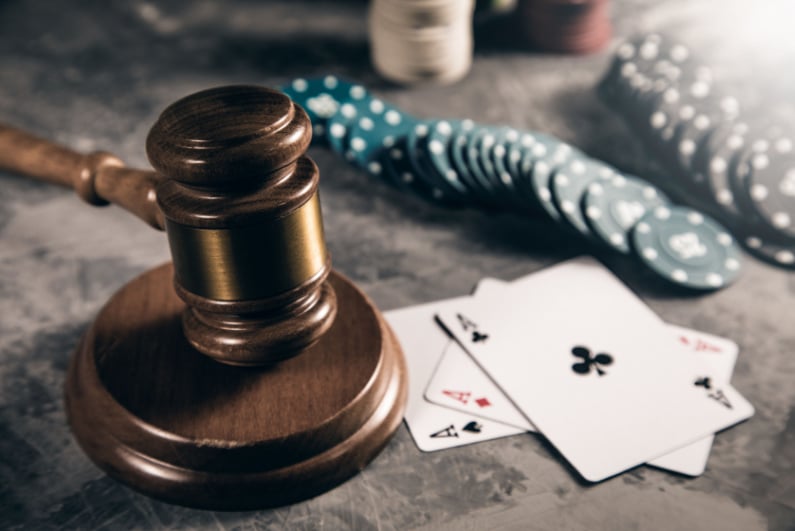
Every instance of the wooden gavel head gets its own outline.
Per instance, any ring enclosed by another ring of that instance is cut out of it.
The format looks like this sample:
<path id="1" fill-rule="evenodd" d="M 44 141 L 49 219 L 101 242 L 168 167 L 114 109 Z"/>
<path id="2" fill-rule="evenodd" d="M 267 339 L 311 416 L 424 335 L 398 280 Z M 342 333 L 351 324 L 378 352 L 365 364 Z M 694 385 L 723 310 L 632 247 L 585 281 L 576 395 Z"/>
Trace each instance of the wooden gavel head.
<path id="1" fill-rule="evenodd" d="M 157 201 L 163 214 L 174 266 L 174 288 L 187 307 L 183 315 L 183 330 L 188 341 L 196 349 L 222 363 L 246 366 L 268 365 L 295 356 L 314 344 L 333 323 L 337 308 L 334 290 L 326 280 L 330 271 L 330 258 L 325 245 L 318 193 L 319 172 L 313 161 L 304 155 L 311 138 L 311 124 L 305 112 L 282 93 L 258 86 L 230 86 L 206 90 L 183 98 L 164 110 L 148 135 L 146 146 L 149 160 L 163 179 L 157 187 Z"/>

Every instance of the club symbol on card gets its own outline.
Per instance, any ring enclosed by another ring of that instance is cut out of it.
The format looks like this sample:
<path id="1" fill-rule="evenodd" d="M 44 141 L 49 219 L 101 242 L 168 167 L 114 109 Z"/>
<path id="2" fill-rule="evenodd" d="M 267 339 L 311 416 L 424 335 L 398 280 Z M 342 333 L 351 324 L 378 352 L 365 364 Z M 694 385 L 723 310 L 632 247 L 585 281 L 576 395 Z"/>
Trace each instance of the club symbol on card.
<path id="1" fill-rule="evenodd" d="M 701 378 L 697 378 L 694 384 L 694 385 L 698 387 L 699 386 L 703 387 L 708 390 L 712 389 L 711 379 L 708 377 L 703 377 Z"/>
<path id="2" fill-rule="evenodd" d="M 478 325 L 469 319 L 465 316 L 461 314 L 455 314 L 460 324 L 464 331 L 471 332 L 471 338 L 472 342 L 476 343 L 480 342 L 484 342 L 489 338 L 488 334 L 483 333 L 478 330 Z"/>
<path id="3" fill-rule="evenodd" d="M 709 377 L 700 377 L 693 383 L 697 387 L 703 387 L 707 392 L 708 390 L 707 396 L 729 409 L 733 409 L 732 404 L 721 389 L 714 389 L 713 383 Z"/>
<path id="4" fill-rule="evenodd" d="M 453 437 L 458 438 L 459 436 L 454 426 L 452 424 L 438 431 L 431 434 L 430 437 L 433 438 L 444 438 Z"/>
<path id="5" fill-rule="evenodd" d="M 466 424 L 462 429 L 469 432 L 474 433 L 480 433 L 482 429 L 482 425 L 477 422 L 473 420 Z"/>
<path id="6" fill-rule="evenodd" d="M 489 338 L 488 334 L 484 334 L 479 332 L 480 331 L 473 331 L 472 334 L 472 341 L 477 343 L 478 342 L 485 341 Z"/>
<path id="7" fill-rule="evenodd" d="M 606 373 L 603 368 L 613 363 L 613 358 L 609 354 L 601 353 L 592 356 L 590 349 L 580 346 L 572 348 L 572 354 L 583 361 L 572 364 L 572 371 L 582 375 L 586 375 L 590 373 L 591 369 L 595 369 L 596 373 L 600 376 L 604 376 Z"/>

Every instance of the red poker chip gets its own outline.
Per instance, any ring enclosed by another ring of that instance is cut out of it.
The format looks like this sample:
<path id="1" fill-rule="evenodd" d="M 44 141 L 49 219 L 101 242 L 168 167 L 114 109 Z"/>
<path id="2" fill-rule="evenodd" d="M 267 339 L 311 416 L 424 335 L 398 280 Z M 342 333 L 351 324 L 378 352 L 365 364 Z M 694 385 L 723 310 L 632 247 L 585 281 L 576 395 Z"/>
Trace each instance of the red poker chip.
<path id="1" fill-rule="evenodd" d="M 526 0 L 521 5 L 520 14 L 525 22 L 526 33 L 529 41 L 538 48 L 548 51 L 583 54 L 597 52 L 607 45 L 613 35 L 609 17 L 609 4 L 607 0 Z"/>

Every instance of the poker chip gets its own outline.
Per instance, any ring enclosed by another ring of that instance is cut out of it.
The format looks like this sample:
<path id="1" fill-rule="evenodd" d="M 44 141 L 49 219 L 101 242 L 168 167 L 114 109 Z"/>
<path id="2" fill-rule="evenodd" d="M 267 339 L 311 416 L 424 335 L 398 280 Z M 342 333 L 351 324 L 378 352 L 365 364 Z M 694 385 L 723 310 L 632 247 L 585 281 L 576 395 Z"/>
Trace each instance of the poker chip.
<path id="1" fill-rule="evenodd" d="M 767 156 L 771 144 L 767 134 L 761 134 L 757 132 L 753 138 L 749 137 L 748 142 L 732 159 L 728 172 L 729 184 L 734 200 L 734 204 L 739 214 L 737 219 L 745 219 L 745 225 L 762 223 L 750 197 L 749 186 L 752 167 L 752 161 L 759 161 L 761 156 Z"/>
<path id="2" fill-rule="evenodd" d="M 615 175 L 608 179 L 595 181 L 589 184 L 582 201 L 583 214 L 593 234 L 610 247 L 624 254 L 629 254 L 631 251 L 628 239 L 629 232 L 646 213 L 658 207 L 669 204 L 669 200 L 659 189 L 648 183 L 637 178 L 620 175 Z"/>
<path id="3" fill-rule="evenodd" d="M 469 162 L 468 146 L 472 135 L 478 134 L 479 129 L 473 121 L 469 120 L 463 120 L 456 128 L 448 147 L 448 155 L 452 164 L 460 179 L 476 198 L 485 196 L 487 192 L 482 186 L 479 181 L 475 176 Z"/>
<path id="4" fill-rule="evenodd" d="M 426 143 L 427 147 L 428 157 L 436 172 L 446 180 L 450 186 L 458 191 L 463 195 L 468 195 L 468 190 L 458 171 L 454 167 L 450 157 L 450 144 L 453 139 L 454 133 L 462 128 L 462 121 L 456 121 L 440 120 L 433 125 L 429 130 Z"/>
<path id="5" fill-rule="evenodd" d="M 766 152 L 758 153 L 751 158 L 748 177 L 748 193 L 757 213 L 772 229 L 795 239 L 795 154 L 792 140 L 788 137 L 781 137 L 772 142 L 771 148 Z"/>
<path id="6" fill-rule="evenodd" d="M 495 195 L 495 185 L 486 173 L 487 167 L 484 168 L 484 163 L 492 164 L 488 161 L 484 160 L 483 154 L 482 143 L 486 137 L 490 137 L 493 144 L 494 134 L 492 128 L 478 127 L 467 137 L 468 141 L 464 152 L 469 170 L 483 192 L 480 197 L 485 203 L 492 202 Z"/>
<path id="7" fill-rule="evenodd" d="M 593 53 L 605 47 L 613 35 L 609 17 L 609 2 L 605 0 L 523 0 L 520 4 L 519 13 L 527 28 L 527 33 L 532 43 L 539 48 L 548 51 L 574 53 Z"/>
<path id="8" fill-rule="evenodd" d="M 393 146 L 386 150 L 381 155 L 380 162 L 382 166 L 382 175 L 386 176 L 392 184 L 400 189 L 410 191 L 424 198 L 431 200 L 436 200 L 433 189 L 429 188 L 427 184 L 417 176 L 416 172 L 409 159 L 407 145 L 407 141 L 405 137 L 400 137 Z"/>
<path id="9" fill-rule="evenodd" d="M 758 234 L 747 234 L 740 238 L 739 241 L 743 248 L 750 254 L 758 259 L 778 267 L 788 269 L 795 270 L 795 243 L 774 242 Z"/>
<path id="10" fill-rule="evenodd" d="M 382 76 L 394 82 L 409 84 L 425 82 L 452 83 L 464 77 L 471 67 L 473 50 L 472 21 L 475 0 L 373 0 L 370 7 L 368 22 L 372 60 L 375 68 Z"/>
<path id="11" fill-rule="evenodd" d="M 710 134 L 714 124 L 712 115 L 704 112 L 699 112 L 692 119 L 684 121 L 676 127 L 673 139 L 676 156 L 680 168 L 689 182 L 698 186 L 705 186 L 703 174 L 693 170 L 696 155 Z"/>
<path id="12" fill-rule="evenodd" d="M 522 174 L 528 177 L 522 181 L 527 184 L 527 189 L 535 201 L 552 220 L 559 222 L 563 219 L 554 203 L 550 186 L 551 178 L 558 168 L 568 161 L 575 152 L 572 147 L 564 143 L 555 144 L 537 139 L 533 146 L 526 151 L 522 159 L 521 168 Z"/>
<path id="13" fill-rule="evenodd" d="M 518 130 L 511 127 L 503 127 L 496 133 L 494 143 L 489 154 L 490 159 L 494 169 L 494 179 L 498 184 L 503 196 L 509 204 L 513 205 L 523 211 L 528 211 L 528 203 L 521 195 L 517 183 L 521 177 L 518 168 L 518 163 L 521 158 L 521 153 L 518 154 L 516 164 L 510 165 L 509 160 L 513 144 L 519 141 L 522 135 Z M 534 141 L 532 135 L 525 135 Z"/>
<path id="14" fill-rule="evenodd" d="M 495 202 L 503 204 L 508 203 L 508 197 L 505 191 L 505 185 L 502 178 L 498 173 L 497 168 L 493 160 L 492 153 L 502 128 L 498 127 L 490 127 L 485 134 L 479 140 L 476 145 L 478 153 L 478 161 L 484 176 L 489 183 L 493 191 L 493 198 Z"/>
<path id="15" fill-rule="evenodd" d="M 368 96 L 362 99 L 347 101 L 341 101 L 337 113 L 326 120 L 327 142 L 333 152 L 352 161 L 353 154 L 349 147 L 350 131 L 361 118 L 367 116 L 371 118 L 382 113 L 387 108 L 382 100 Z"/>
<path id="16" fill-rule="evenodd" d="M 540 156 L 548 152 L 551 145 L 560 143 L 551 138 L 536 132 L 529 132 L 525 131 L 520 133 L 517 139 L 512 141 L 506 148 L 506 165 L 508 172 L 512 175 L 519 176 L 525 173 L 521 167 L 525 154 L 529 154 L 532 156 Z M 538 145 L 543 143 L 543 147 Z"/>
<path id="17" fill-rule="evenodd" d="M 711 213 L 740 240 L 748 233 L 765 244 L 750 249 L 755 256 L 761 256 L 759 249 L 775 249 L 780 240 L 785 249 L 795 238 L 795 139 L 768 127 L 758 127 L 765 119 L 757 113 L 743 116 L 738 99 L 723 91 L 710 67 L 701 63 L 692 49 L 657 34 L 633 36 L 616 47 L 610 66 L 597 87 L 600 96 L 620 113 L 663 168 L 669 179 L 664 185 L 671 194 Z M 776 255 L 772 250 L 766 256 Z"/>
<path id="18" fill-rule="evenodd" d="M 373 174 L 381 174 L 381 168 L 379 160 L 382 152 L 395 144 L 398 138 L 405 137 L 418 121 L 414 118 L 398 109 L 388 106 L 376 114 L 366 114 L 358 116 L 355 120 L 355 124 L 350 128 L 348 147 L 353 154 L 353 162 Z"/>
<path id="19" fill-rule="evenodd" d="M 642 217 L 632 230 L 630 238 L 634 254 L 654 272 L 671 282 L 688 288 L 702 290 L 715 290 L 730 284 L 738 277 L 741 267 L 740 253 L 734 239 L 724 227 L 702 213 L 686 207 L 659 206 Z"/>
<path id="20" fill-rule="evenodd" d="M 418 179 L 422 180 L 431 191 L 431 196 L 436 202 L 446 204 L 458 204 L 468 199 L 465 196 L 466 192 L 452 186 L 448 176 L 437 173 L 428 155 L 428 136 L 438 122 L 437 120 L 425 120 L 416 122 L 409 132 L 406 138 L 406 149 L 409 160 L 414 170 L 414 174 Z"/>
<path id="21" fill-rule="evenodd" d="M 560 214 L 562 219 L 583 236 L 592 237 L 591 231 L 580 206 L 583 195 L 590 184 L 595 181 L 607 181 L 616 175 L 616 170 L 602 163 L 579 156 L 572 158 L 566 163 L 556 169 L 550 180 L 550 188 L 554 205 Z"/>
<path id="22" fill-rule="evenodd" d="M 280 89 L 305 110 L 313 125 L 313 143 L 325 143 L 327 138 L 327 121 L 338 113 L 341 105 L 345 102 L 354 102 L 368 99 L 368 92 L 363 86 L 340 79 L 332 75 L 322 77 L 305 79 L 299 77 Z"/>
<path id="23" fill-rule="evenodd" d="M 733 162 L 747 142 L 745 136 L 748 127 L 742 123 L 721 124 L 713 130 L 707 142 L 706 152 L 704 156 L 706 168 L 704 172 L 707 178 L 707 184 L 716 204 L 731 215 L 740 215 L 737 207 L 730 177 L 730 171 Z"/>
<path id="24" fill-rule="evenodd" d="M 652 185 L 584 154 L 573 146 L 539 131 L 525 131 L 509 126 L 479 124 L 467 119 L 420 119 L 372 95 L 357 85 L 328 78 L 296 79 L 286 88 L 304 102 L 313 102 L 312 119 L 318 122 L 330 149 L 351 164 L 405 192 L 410 192 L 441 206 L 455 207 L 476 205 L 497 210 L 513 210 L 525 215 L 545 212 L 548 222 L 629 256 L 632 249 L 643 249 L 641 259 L 647 262 L 657 255 L 650 267 L 681 285 L 703 290 L 726 286 L 737 276 L 740 262 L 733 262 L 735 247 L 731 241 L 723 248 L 718 246 L 726 241 L 722 231 L 718 236 L 709 218 L 692 210 L 683 218 L 691 222 L 686 231 L 670 219 L 681 219 L 679 207 L 666 208 L 669 200 Z M 699 128 L 692 96 L 668 91 L 674 86 L 670 80 L 663 83 L 634 83 L 629 90 L 649 106 L 637 115 L 642 117 L 660 101 L 671 116 L 665 120 L 665 130 L 675 130 L 677 138 L 655 133 L 647 137 L 668 147 L 690 138 L 699 145 L 678 165 L 704 169 L 717 151 L 731 158 L 724 180 L 748 183 L 759 164 L 753 157 L 771 150 L 737 146 L 725 139 L 736 130 L 716 123 Z M 622 48 L 619 53 L 645 67 L 655 68 L 658 78 L 692 79 L 687 74 L 671 73 L 689 61 L 689 52 L 670 46 L 665 40 L 650 36 L 632 44 L 631 49 Z M 743 243 L 755 256 L 788 268 L 792 242 L 753 212 L 755 238 Z M 676 263 L 677 253 L 690 253 L 682 263 Z M 766 176 L 757 172 L 754 182 L 761 183 Z M 783 155 L 786 146 L 781 142 L 777 155 Z M 689 132 L 692 123 L 698 133 Z M 316 103 L 326 102 L 328 109 Z M 706 252 L 707 258 L 695 255 Z"/>

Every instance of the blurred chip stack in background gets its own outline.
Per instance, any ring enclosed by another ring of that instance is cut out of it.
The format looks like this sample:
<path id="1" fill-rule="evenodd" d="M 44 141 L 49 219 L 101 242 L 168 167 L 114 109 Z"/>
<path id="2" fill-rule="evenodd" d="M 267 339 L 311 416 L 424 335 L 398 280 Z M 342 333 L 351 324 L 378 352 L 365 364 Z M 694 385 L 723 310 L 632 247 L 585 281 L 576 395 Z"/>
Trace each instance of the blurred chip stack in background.
<path id="1" fill-rule="evenodd" d="M 502 18 L 499 32 L 506 32 L 536 50 L 557 53 L 586 54 L 602 50 L 611 41 L 612 29 L 609 14 L 609 0 L 467 0 L 372 0 L 369 14 L 369 30 L 372 61 L 376 70 L 386 79 L 401 84 L 433 83 L 448 84 L 462 79 L 471 68 L 473 56 L 473 13 L 479 22 L 496 17 Z"/>
<path id="2" fill-rule="evenodd" d="M 617 48 L 611 65 L 597 89 L 604 101 L 619 113 L 667 171 L 660 184 L 686 201 L 708 212 L 729 228 L 749 253 L 760 259 L 782 268 L 795 269 L 795 133 L 777 125 L 777 113 L 741 112 L 741 102 L 715 82 L 712 69 L 698 59 L 688 46 L 657 33 L 632 36 Z"/>
<path id="3" fill-rule="evenodd" d="M 593 53 L 603 49 L 609 42 L 612 36 L 612 28 L 609 16 L 609 0 L 522 0 L 519 4 L 519 14 L 526 39 L 535 47 L 544 51 L 581 54 Z"/>
<path id="4" fill-rule="evenodd" d="M 372 59 L 375 67 L 382 76 L 394 82 L 408 84 L 425 82 L 452 83 L 464 77 L 471 67 L 473 51 L 472 18 L 475 0 L 374 0 L 371 5 L 369 17 L 369 28 Z"/>

